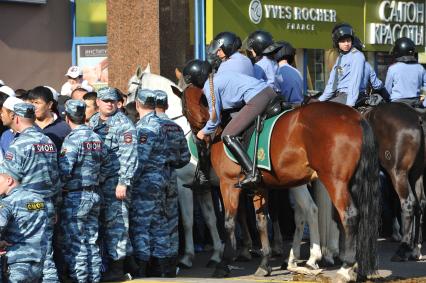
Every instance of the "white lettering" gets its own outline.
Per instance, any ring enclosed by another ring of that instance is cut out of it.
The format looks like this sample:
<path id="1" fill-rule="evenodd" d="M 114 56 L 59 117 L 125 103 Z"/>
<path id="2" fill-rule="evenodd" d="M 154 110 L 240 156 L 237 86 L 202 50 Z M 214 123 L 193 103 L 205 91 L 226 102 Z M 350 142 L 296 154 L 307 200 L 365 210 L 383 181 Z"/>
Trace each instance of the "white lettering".
<path id="1" fill-rule="evenodd" d="M 336 22 L 336 10 L 329 10 L 330 14 L 330 22 Z"/>
<path id="2" fill-rule="evenodd" d="M 385 15 L 385 12 L 386 6 L 390 6 L 390 1 L 382 1 L 379 7 L 379 17 L 382 21 L 389 22 L 389 17 L 388 19 Z"/>
<path id="3" fill-rule="evenodd" d="M 294 7 L 294 20 L 300 20 L 301 18 L 301 8 L 297 7 Z"/>

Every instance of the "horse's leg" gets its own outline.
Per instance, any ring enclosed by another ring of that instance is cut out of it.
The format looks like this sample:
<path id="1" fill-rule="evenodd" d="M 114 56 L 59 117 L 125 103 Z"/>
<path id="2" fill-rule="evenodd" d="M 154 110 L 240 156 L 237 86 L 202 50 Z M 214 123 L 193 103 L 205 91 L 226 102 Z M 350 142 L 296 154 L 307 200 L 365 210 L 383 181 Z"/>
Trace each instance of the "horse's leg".
<path id="1" fill-rule="evenodd" d="M 201 208 L 205 222 L 210 232 L 213 244 L 213 253 L 206 267 L 214 267 L 221 261 L 221 257 L 223 249 L 223 247 L 218 231 L 216 224 L 216 217 L 213 205 L 211 192 L 206 192 L 197 195 Z"/>
<path id="2" fill-rule="evenodd" d="M 410 258 L 414 260 L 422 260 L 423 258 L 421 251 L 422 244 L 423 240 L 422 233 L 424 211 L 426 204 L 426 199 L 424 191 L 423 176 L 422 174 L 418 179 L 415 184 L 415 192 L 417 196 L 418 203 L 418 207 L 416 207 L 415 220 L 413 224 L 415 225 L 414 229 L 415 233 L 414 240 L 414 246 L 413 251 Z"/>
<path id="3" fill-rule="evenodd" d="M 269 263 L 271 252 L 268 234 L 267 207 L 266 202 L 267 204 L 267 199 L 259 194 L 254 196 L 253 201 L 254 206 L 256 215 L 257 227 L 259 232 L 262 248 L 262 259 L 260 265 L 256 271 L 254 276 L 268 276 L 272 273 L 272 269 Z"/>
<path id="4" fill-rule="evenodd" d="M 191 189 L 184 187 L 180 185 L 178 187 L 178 198 L 184 231 L 185 244 L 185 248 L 183 257 L 179 260 L 179 266 L 183 268 L 188 268 L 192 267 L 192 261 L 194 257 L 193 232 L 193 194 Z"/>
<path id="5" fill-rule="evenodd" d="M 310 235 L 310 255 L 309 259 L 306 264 L 309 267 L 313 269 L 318 269 L 317 261 L 321 260 L 322 256 L 321 252 L 318 222 L 318 209 L 310 194 L 308 189 L 306 185 L 301 186 L 290 189 L 290 193 L 293 195 L 296 205 L 295 213 L 302 215 L 303 219 L 296 219 L 296 215 L 295 217 L 296 224 L 296 226 L 299 226 L 299 235 L 294 235 L 292 251 L 294 249 L 299 249 L 299 251 L 295 252 L 299 258 L 300 252 L 300 241 L 303 235 L 304 227 L 306 221 L 309 227 Z M 298 242 L 298 246 L 295 245 L 296 238 L 299 238 Z"/>
<path id="6" fill-rule="evenodd" d="M 293 268 L 297 267 L 297 262 L 300 258 L 300 248 L 301 242 L 303 235 L 305 223 L 305 217 L 304 212 L 300 205 L 299 205 L 297 201 L 296 201 L 294 209 L 295 233 L 294 231 L 292 246 L 289 255 L 287 268 Z M 294 188 L 292 188 L 290 194 L 294 195 L 293 192 Z M 293 196 L 296 198 L 298 196 Z"/>
<path id="7" fill-rule="evenodd" d="M 279 256 L 283 254 L 283 243 L 280 226 L 279 221 L 279 214 L 280 202 L 281 198 L 280 194 L 286 193 L 284 191 L 270 190 L 268 192 L 269 196 L 268 201 L 269 213 L 272 224 L 273 234 L 273 238 L 271 246 L 272 246 L 272 256 Z"/>
<path id="8" fill-rule="evenodd" d="M 223 255 L 221 262 L 217 265 L 212 277 L 222 278 L 223 277 L 229 276 L 230 272 L 229 265 L 233 260 L 235 256 L 237 247 L 236 239 L 235 234 L 235 221 L 238 209 L 240 190 L 234 188 L 235 180 L 230 178 L 230 180 L 223 178 L 220 183 L 220 187 L 224 206 L 225 214 L 225 222 L 226 238 L 224 250 Z"/>
<path id="9" fill-rule="evenodd" d="M 391 259 L 393 261 L 404 261 L 408 260 L 408 257 L 412 251 L 411 238 L 411 231 L 414 214 L 415 197 L 410 188 L 409 179 L 408 181 L 407 171 L 398 171 L 394 170 L 390 172 L 390 176 L 395 189 L 399 197 L 401 205 L 402 238 L 401 243 L 398 249 L 395 254 Z"/>
<path id="10" fill-rule="evenodd" d="M 251 260 L 252 258 L 250 251 L 252 247 L 252 241 L 249 228 L 247 219 L 248 215 L 248 198 L 244 192 L 240 196 L 240 204 L 238 208 L 238 222 L 240 225 L 241 234 L 242 238 L 242 245 L 240 248 L 238 256 L 236 261 L 246 262 Z"/>
<path id="11" fill-rule="evenodd" d="M 333 266 L 334 264 L 334 257 L 339 255 L 339 241 L 340 233 L 336 222 L 333 217 L 333 206 L 326 188 L 323 183 L 319 179 L 313 183 L 314 189 L 315 197 L 318 210 L 318 217 L 319 229 L 320 241 L 321 245 L 322 257 L 326 265 Z"/>

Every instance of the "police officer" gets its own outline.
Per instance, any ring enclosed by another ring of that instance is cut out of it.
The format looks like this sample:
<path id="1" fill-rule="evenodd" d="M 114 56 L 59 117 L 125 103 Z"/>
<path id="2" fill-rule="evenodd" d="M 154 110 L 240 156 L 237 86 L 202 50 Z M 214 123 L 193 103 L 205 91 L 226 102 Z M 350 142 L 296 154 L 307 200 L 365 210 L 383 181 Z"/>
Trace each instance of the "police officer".
<path id="1" fill-rule="evenodd" d="M 169 163 L 170 175 L 170 182 L 166 189 L 166 210 L 168 221 L 170 241 L 170 249 L 168 253 L 169 261 L 169 271 L 167 275 L 173 278 L 176 274 L 176 266 L 179 246 L 178 223 L 179 212 L 178 209 L 178 194 L 176 168 L 180 168 L 187 164 L 190 159 L 190 155 L 184 133 L 180 127 L 168 117 L 165 112 L 168 108 L 168 104 L 167 93 L 161 90 L 155 90 L 156 98 L 156 106 L 155 111 L 158 117 L 160 118 L 162 126 L 166 131 L 167 137 L 167 144 L 169 147 L 169 158 L 172 158 Z"/>
<path id="2" fill-rule="evenodd" d="M 344 23 L 334 26 L 332 33 L 333 46 L 339 50 L 339 56 L 332 70 L 327 84 L 323 93 L 319 98 L 320 101 L 324 101 L 329 100 L 344 104 L 354 107 L 358 99 L 360 87 L 361 87 L 365 65 L 365 57 L 360 51 L 353 47 L 352 43 L 354 42 L 354 32 L 351 26 Z"/>
<path id="3" fill-rule="evenodd" d="M 99 108 L 99 112 L 92 116 L 89 122 L 89 126 L 100 136 L 106 147 L 111 160 L 114 173 L 105 180 L 101 187 L 101 191 L 104 197 L 101 212 L 101 238 L 104 244 L 106 256 L 110 263 L 108 270 L 103 274 L 102 281 L 110 281 L 123 280 L 124 276 L 123 267 L 124 260 L 127 255 L 131 255 L 132 249 L 128 234 L 129 226 L 128 218 L 129 200 L 129 189 L 132 184 L 132 181 L 137 168 L 137 158 L 136 129 L 132 123 L 117 107 L 119 96 L 114 88 L 102 88 L 98 92 L 97 104 Z"/>
<path id="4" fill-rule="evenodd" d="M 258 79 L 266 82 L 270 87 L 274 88 L 275 75 L 277 71 L 278 67 L 276 62 L 271 55 L 264 55 L 264 51 L 273 44 L 273 39 L 270 33 L 262 30 L 258 30 L 250 34 L 247 40 L 247 44 L 248 50 L 251 54 L 254 59 L 255 63 L 253 67 L 254 71 L 254 77 Z"/>
<path id="5" fill-rule="evenodd" d="M 213 134 L 221 122 L 221 111 L 236 112 L 234 116 L 222 132 L 222 138 L 225 144 L 241 166 L 246 176 L 237 186 L 240 187 L 252 186 L 260 182 L 260 174 L 257 169 L 253 175 L 253 164 L 237 137 L 254 121 L 259 114 L 263 113 L 268 104 L 276 95 L 276 94 L 267 84 L 252 77 L 237 73 L 227 72 L 217 73 L 214 78 L 213 91 L 210 88 L 210 81 L 209 75 L 212 71 L 209 63 L 201 60 L 192 60 L 186 64 L 183 73 L 187 84 L 191 83 L 198 88 L 202 88 L 207 99 L 211 116 L 205 127 L 197 133 L 198 140 L 206 140 L 209 136 Z M 212 105 L 212 96 L 215 95 L 215 106 Z"/>
<path id="6" fill-rule="evenodd" d="M 210 44 L 207 52 L 210 63 L 211 62 L 214 69 L 217 69 L 217 72 L 224 72 L 228 71 L 241 73 L 250 76 L 254 77 L 254 71 L 253 66 L 249 58 L 239 53 L 238 51 L 242 44 L 241 40 L 238 36 L 231 32 L 221 32 L 214 38 Z"/>
<path id="7" fill-rule="evenodd" d="M 59 166 L 62 180 L 64 185 L 62 192 L 63 196 L 62 217 L 63 228 L 66 241 L 64 253 L 70 276 L 76 282 L 99 282 L 101 275 L 101 260 L 99 247 L 97 243 L 99 226 L 100 204 L 99 183 L 112 173 L 108 153 L 100 137 L 85 125 L 85 102 L 78 100 L 68 100 L 65 105 L 65 120 L 72 130 L 65 139 L 59 157 Z"/>
<path id="8" fill-rule="evenodd" d="M 395 63 L 388 68 L 385 84 L 386 89 L 389 93 L 391 101 L 405 102 L 406 103 L 413 106 L 419 103 L 420 90 L 426 87 L 426 73 L 423 67 L 417 63 L 415 56 L 416 51 L 414 42 L 411 39 L 403 37 L 396 40 L 394 45 L 390 52 L 395 58 Z"/>
<path id="9" fill-rule="evenodd" d="M 8 171 L 12 173 L 16 180 L 20 182 L 23 189 L 40 195 L 44 200 L 49 219 L 46 230 L 47 241 L 47 252 L 43 269 L 43 282 L 58 282 L 57 270 L 53 261 L 52 243 L 53 231 L 53 227 L 55 220 L 55 210 L 54 206 L 58 201 L 59 179 L 57 161 L 57 151 L 55 146 L 51 139 L 38 131 L 34 125 L 35 115 L 35 107 L 31 104 L 22 102 L 22 100 L 10 96 L 5 102 L 1 111 L 1 115 L 3 123 L 8 126 L 15 132 L 20 133 L 12 142 L 8 150 L 6 151 L 3 165 Z"/>
<path id="10" fill-rule="evenodd" d="M 278 52 L 277 50 L 274 54 L 274 58 L 278 63 L 279 67 L 276 74 L 275 78 L 275 82 L 276 88 L 281 90 L 281 94 L 285 99 L 285 101 L 292 103 L 301 103 L 303 100 L 303 79 L 301 73 L 295 68 L 292 65 L 294 61 L 295 54 L 295 50 L 290 43 L 283 41 L 276 43 Z"/>
<path id="11" fill-rule="evenodd" d="M 0 195 L 4 196 L 0 203 L 0 236 L 2 240 L 0 243 L 0 248 L 6 250 L 6 266 L 3 266 L 7 271 L 1 282 L 41 282 L 43 274 L 43 264 L 47 250 L 47 240 L 46 229 L 48 220 L 45 201 L 40 195 L 27 190 L 21 186 L 17 180 L 21 176 L 16 176 L 13 172 L 9 172 L 5 167 L 0 167 Z"/>
<path id="12" fill-rule="evenodd" d="M 169 230 L 167 225 L 166 208 L 166 190 L 170 177 L 170 171 L 167 167 L 168 149 L 165 132 L 161 130 L 160 118 L 155 113 L 155 104 L 156 96 L 153 91 L 146 89 L 138 89 L 136 93 L 136 108 L 140 116 L 140 119 L 136 126 L 137 132 L 139 166 L 133 189 L 132 207 L 130 212 L 131 228 L 131 234 L 135 258 L 139 266 L 139 277 L 146 277 L 146 268 L 149 260 L 152 259 L 159 268 L 160 272 L 159 276 L 165 276 L 168 269 L 168 252 L 170 249 L 170 241 Z"/>

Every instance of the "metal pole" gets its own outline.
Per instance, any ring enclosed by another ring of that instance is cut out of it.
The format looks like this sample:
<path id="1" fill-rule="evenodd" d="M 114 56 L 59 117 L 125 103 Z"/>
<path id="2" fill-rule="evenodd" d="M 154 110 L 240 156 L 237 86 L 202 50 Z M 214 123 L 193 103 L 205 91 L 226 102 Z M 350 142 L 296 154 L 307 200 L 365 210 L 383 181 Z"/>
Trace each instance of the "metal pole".
<path id="1" fill-rule="evenodd" d="M 206 58 L 205 46 L 206 38 L 206 28 L 205 21 L 206 17 L 205 4 L 205 0 L 200 0 L 200 19 L 201 24 L 200 27 L 200 40 L 199 45 L 200 43 L 199 50 L 200 54 L 199 55 L 200 59 L 205 60 Z"/>
<path id="2" fill-rule="evenodd" d="M 199 31 L 200 26 L 199 19 L 199 0 L 194 0 L 194 35 L 195 39 L 194 44 L 194 57 L 197 59 L 199 59 L 199 35 L 200 29 Z"/>

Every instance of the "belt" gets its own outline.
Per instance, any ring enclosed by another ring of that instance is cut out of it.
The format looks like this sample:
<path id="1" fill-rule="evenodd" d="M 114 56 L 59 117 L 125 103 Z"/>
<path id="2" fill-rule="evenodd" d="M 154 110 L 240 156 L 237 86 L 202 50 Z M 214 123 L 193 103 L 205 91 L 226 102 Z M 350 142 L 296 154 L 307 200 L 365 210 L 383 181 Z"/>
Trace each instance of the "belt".
<path id="1" fill-rule="evenodd" d="M 97 189 L 97 186 L 93 185 L 91 186 L 86 186 L 76 189 L 69 189 L 65 188 L 62 190 L 62 194 L 64 195 L 72 192 L 78 192 L 89 191 L 93 191 Z"/>

